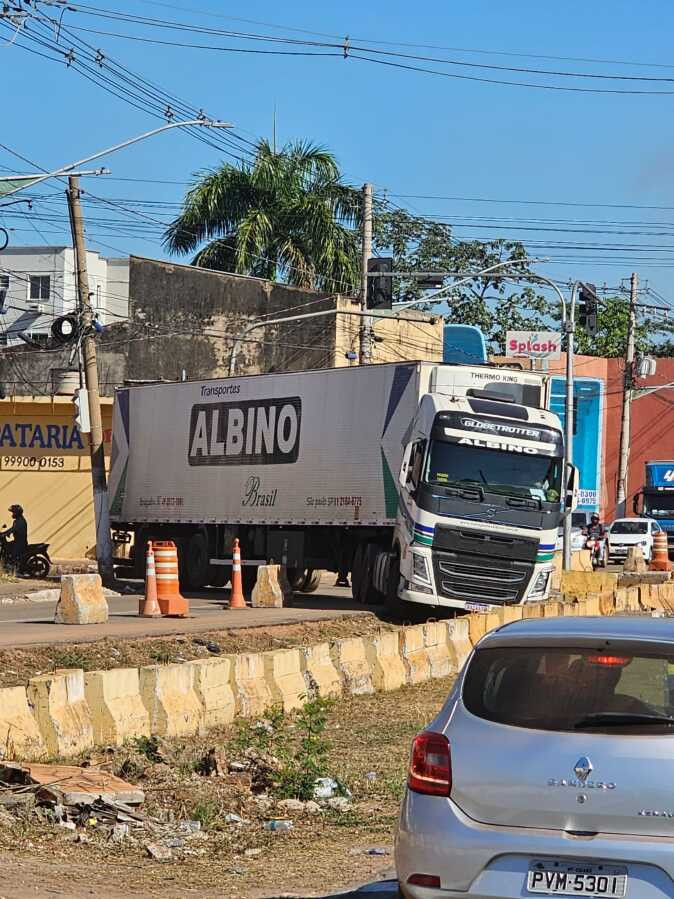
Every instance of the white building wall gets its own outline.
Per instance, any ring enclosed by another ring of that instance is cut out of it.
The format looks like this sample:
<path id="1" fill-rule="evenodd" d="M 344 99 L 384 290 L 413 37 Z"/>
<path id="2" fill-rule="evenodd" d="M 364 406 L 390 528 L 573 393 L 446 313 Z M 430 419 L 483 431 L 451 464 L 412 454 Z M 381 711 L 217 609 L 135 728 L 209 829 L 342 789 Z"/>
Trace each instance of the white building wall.
<path id="1" fill-rule="evenodd" d="M 10 280 L 4 304 L 5 314 L 0 316 L 0 344 L 19 344 L 18 332 L 26 332 L 31 335 L 48 334 L 53 318 L 75 310 L 77 301 L 74 254 L 72 247 L 9 247 L 0 253 L 0 290 Z M 92 308 L 103 325 L 122 320 L 128 316 L 128 259 L 109 260 L 90 250 L 86 255 Z M 49 295 L 37 300 L 31 299 L 31 276 L 49 276 Z M 109 270 L 114 280 L 112 284 L 108 284 Z"/>

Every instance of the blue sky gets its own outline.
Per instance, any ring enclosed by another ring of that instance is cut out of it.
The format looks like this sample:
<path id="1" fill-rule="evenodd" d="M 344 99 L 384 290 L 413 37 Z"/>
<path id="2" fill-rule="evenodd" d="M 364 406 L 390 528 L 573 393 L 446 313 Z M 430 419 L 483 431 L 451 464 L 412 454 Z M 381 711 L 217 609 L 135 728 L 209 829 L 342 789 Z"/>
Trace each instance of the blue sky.
<path id="1" fill-rule="evenodd" d="M 77 30 L 78 37 L 173 94 L 234 125 L 246 140 L 270 135 L 276 106 L 278 142 L 305 137 L 332 149 L 348 179 L 358 184 L 368 180 L 414 211 L 454 221 L 456 237 L 510 236 L 530 242 L 531 254 L 555 258 L 540 270 L 559 279 L 580 277 L 613 286 L 634 269 L 667 299 L 674 299 L 671 279 L 674 245 L 674 94 L 641 96 L 563 92 L 488 84 L 420 73 L 339 56 L 316 57 L 259 55 L 158 46 Z M 674 91 L 674 62 L 670 62 L 674 6 L 662 0 L 546 3 L 430 2 L 414 5 L 398 0 L 328 4 L 255 0 L 234 6 L 210 0 L 166 2 L 87 0 L 86 6 L 200 26 L 321 40 L 296 29 L 350 37 L 350 42 L 389 41 L 377 48 L 490 65 L 673 79 L 661 82 L 578 79 L 444 66 L 430 62 L 410 62 L 473 76 L 602 89 Z M 154 119 L 84 79 L 77 71 L 24 50 L 38 26 L 29 20 L 28 31 L 0 49 L 4 82 L 2 143 L 45 168 L 53 168 L 152 127 Z M 121 199 L 151 218 L 168 221 L 173 207 L 142 205 L 147 201 L 179 203 L 183 185 L 113 180 L 127 178 L 187 182 L 195 171 L 219 164 L 222 154 L 175 130 L 103 160 L 113 172 L 110 178 L 87 179 L 84 187 L 101 197 Z M 120 223 L 152 224 L 125 212 L 89 206 L 91 246 L 110 256 L 117 251 L 163 257 L 160 244 Z M 41 190 L 52 195 L 25 214 L 2 218 L 15 243 L 67 242 L 67 224 L 58 181 Z M 121 32 L 136 36 L 240 47 L 277 47 L 202 34 L 170 32 L 78 12 L 63 12 L 63 26 Z M 31 169 L 0 148 L 1 172 Z M 669 210 L 557 205 L 561 202 L 673 207 Z M 42 4 L 41 15 L 59 18 L 61 10 Z M 68 50 L 71 36 L 61 31 L 58 45 Z M 564 241 L 602 249 L 559 248 Z M 6 21 L 0 39 L 13 39 Z M 404 44 L 429 45 L 447 49 L 424 49 Z M 634 247 L 663 247 L 651 253 Z M 607 245 L 628 248 L 611 252 Z"/>

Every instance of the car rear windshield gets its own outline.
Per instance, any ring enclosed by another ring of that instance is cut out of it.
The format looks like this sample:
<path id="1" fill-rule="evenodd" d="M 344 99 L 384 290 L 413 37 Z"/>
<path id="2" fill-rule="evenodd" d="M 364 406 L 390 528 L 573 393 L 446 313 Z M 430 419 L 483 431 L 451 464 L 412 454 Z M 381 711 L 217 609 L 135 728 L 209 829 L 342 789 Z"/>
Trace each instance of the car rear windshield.
<path id="1" fill-rule="evenodd" d="M 625 521 L 623 522 L 615 522 L 610 529 L 610 533 L 614 535 L 616 534 L 629 535 L 646 534 L 648 530 L 648 522 L 633 522 Z"/>
<path id="2" fill-rule="evenodd" d="M 556 731 L 674 733 L 674 653 L 669 656 L 627 652 L 613 646 L 609 649 L 591 650 L 583 648 L 487 648 L 477 651 L 466 674 L 463 690 L 464 705 L 471 713 L 484 719 L 518 727 Z"/>

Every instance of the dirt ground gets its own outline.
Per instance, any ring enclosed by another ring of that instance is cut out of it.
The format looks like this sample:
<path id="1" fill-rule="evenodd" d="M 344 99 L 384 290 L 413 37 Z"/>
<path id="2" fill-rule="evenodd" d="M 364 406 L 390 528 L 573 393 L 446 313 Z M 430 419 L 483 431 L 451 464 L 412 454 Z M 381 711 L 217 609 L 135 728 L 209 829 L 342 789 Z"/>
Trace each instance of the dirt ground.
<path id="1" fill-rule="evenodd" d="M 86 670 L 106 670 L 122 667 L 138 667 L 151 664 L 177 662 L 208 657 L 220 653 L 234 653 L 248 651 L 261 651 L 315 644 L 322 641 L 354 636 L 367 636 L 383 629 L 393 629 L 394 625 L 381 621 L 374 614 L 330 620 L 241 629 L 220 630 L 192 635 L 123 640 L 103 639 L 94 643 L 65 646 L 45 646 L 0 651 L 0 687 L 25 685 L 30 677 L 59 668 L 82 668 Z"/>
<path id="2" fill-rule="evenodd" d="M 165 836 L 148 836 L 148 829 L 131 829 L 128 836 L 115 843 L 109 827 L 93 824 L 70 832 L 31 811 L 0 815 L 0 899 L 63 896 L 79 899 L 95 895 L 110 899 L 125 896 L 172 899 L 196 894 L 207 899 L 218 897 L 265 897 L 322 895 L 391 875 L 394 829 L 403 789 L 411 739 L 435 714 L 447 695 L 452 679 L 444 679 L 386 694 L 345 698 L 329 707 L 322 737 L 328 741 L 325 770 L 340 784 L 344 795 L 339 808 L 330 808 L 324 799 L 320 809 L 283 810 L 275 799 L 274 786 L 261 788 L 254 775 L 253 786 L 228 774 L 204 775 L 202 760 L 211 748 L 235 770 L 240 760 L 252 757 L 246 740 L 269 724 L 238 725 L 209 733 L 206 737 L 138 744 L 90 753 L 89 762 L 100 764 L 142 787 L 147 797 L 142 810 Z M 173 827 L 196 818 L 203 826 L 196 836 L 181 840 L 166 862 L 149 858 L 145 845 L 150 841 L 160 842 Z M 296 715 L 278 725 L 292 742 L 295 729 L 299 747 L 303 724 Z M 286 832 L 265 830 L 265 822 L 280 818 L 292 819 L 292 829 Z M 227 814 L 239 816 L 244 822 L 226 821 Z"/>

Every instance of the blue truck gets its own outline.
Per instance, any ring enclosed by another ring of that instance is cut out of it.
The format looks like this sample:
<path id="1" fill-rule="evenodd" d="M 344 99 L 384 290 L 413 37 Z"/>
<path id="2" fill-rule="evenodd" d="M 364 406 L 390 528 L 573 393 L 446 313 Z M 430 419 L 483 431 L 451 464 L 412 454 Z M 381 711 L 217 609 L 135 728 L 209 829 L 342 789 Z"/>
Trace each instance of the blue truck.
<path id="1" fill-rule="evenodd" d="M 670 557 L 674 555 L 674 460 L 659 460 L 645 462 L 645 484 L 634 497 L 633 504 L 634 513 L 647 517 L 655 519 L 667 533 Z"/>

